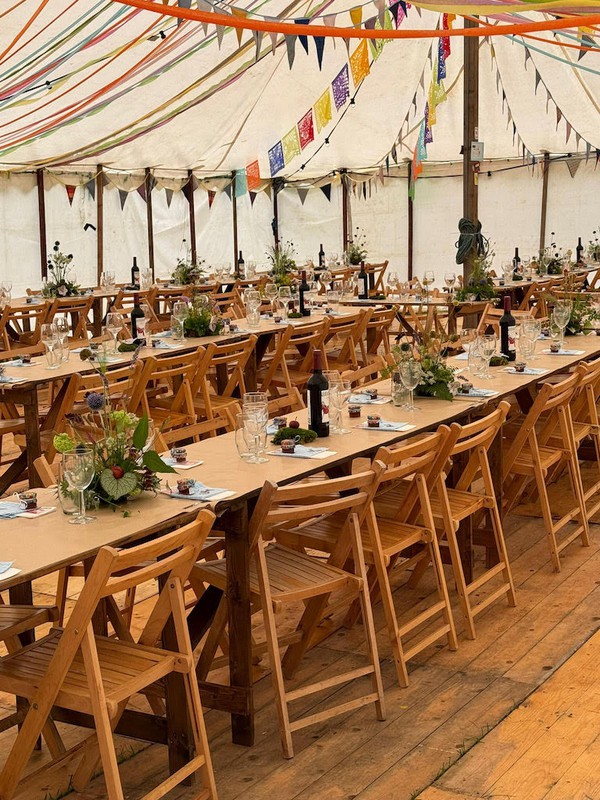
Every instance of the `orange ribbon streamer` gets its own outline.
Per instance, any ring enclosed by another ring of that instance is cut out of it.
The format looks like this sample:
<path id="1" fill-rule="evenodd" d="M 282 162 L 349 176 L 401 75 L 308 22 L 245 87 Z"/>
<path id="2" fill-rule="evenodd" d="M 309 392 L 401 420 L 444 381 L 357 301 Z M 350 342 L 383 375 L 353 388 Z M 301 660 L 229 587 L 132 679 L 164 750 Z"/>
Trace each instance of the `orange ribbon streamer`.
<path id="1" fill-rule="evenodd" d="M 297 24 L 247 18 L 243 19 L 227 15 L 160 4 L 149 0 L 113 0 L 133 7 L 183 19 L 238 29 L 254 30 L 296 36 L 300 35 L 341 38 L 376 39 L 435 38 L 453 36 L 483 36 L 516 35 L 537 31 L 565 29 L 600 24 L 600 14 L 574 16 L 535 22 L 500 25 L 483 25 L 474 28 L 436 29 L 431 30 L 407 29 L 365 29 Z"/>

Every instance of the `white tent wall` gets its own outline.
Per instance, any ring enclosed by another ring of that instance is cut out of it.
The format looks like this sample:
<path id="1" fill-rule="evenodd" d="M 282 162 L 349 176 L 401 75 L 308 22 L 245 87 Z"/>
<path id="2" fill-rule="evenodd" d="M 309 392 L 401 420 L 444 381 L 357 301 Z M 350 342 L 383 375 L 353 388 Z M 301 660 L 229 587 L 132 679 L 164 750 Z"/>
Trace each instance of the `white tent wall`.
<path id="1" fill-rule="evenodd" d="M 12 281 L 14 294 L 24 294 L 27 287 L 40 285 L 40 259 L 38 198 L 35 174 L 1 174 L 0 179 L 0 279 Z"/>
<path id="2" fill-rule="evenodd" d="M 556 163 L 551 166 L 549 174 L 547 218 L 547 244 L 551 241 L 551 233 L 555 232 L 556 236 L 554 240 L 561 247 L 575 251 L 579 235 L 585 247 L 593 237 L 592 233 L 600 228 L 600 169 L 596 168 L 595 156 L 592 156 L 587 164 L 581 163 L 573 179 L 566 163 Z"/>
<path id="3" fill-rule="evenodd" d="M 173 192 L 170 205 L 167 202 L 167 192 L 163 189 L 154 189 L 152 193 L 153 226 L 154 232 L 155 277 L 159 279 L 169 278 L 175 268 L 177 258 L 186 256 L 186 251 L 190 246 L 189 219 L 189 204 L 183 191 Z M 147 258 L 142 262 L 146 264 Z M 186 244 L 182 244 L 185 238 Z"/>
<path id="4" fill-rule="evenodd" d="M 146 212 L 146 204 L 137 191 L 129 192 L 122 209 L 118 189 L 108 184 L 104 189 L 104 267 L 115 272 L 117 282 L 130 282 L 132 259 L 136 255 L 138 265 L 143 268 L 148 265 L 148 246 Z M 94 254 L 92 261 L 96 268 L 97 261 Z"/>
<path id="5" fill-rule="evenodd" d="M 50 257 L 55 240 L 60 242 L 60 250 L 66 254 L 73 254 L 72 270 L 78 283 L 83 286 L 97 284 L 96 255 L 96 233 L 92 228 L 84 229 L 86 223 L 96 224 L 97 217 L 95 200 L 84 186 L 76 186 L 72 203 L 70 205 L 65 185 L 47 174 L 44 181 L 45 187 L 47 248 Z"/>
<path id="6" fill-rule="evenodd" d="M 367 243 L 368 260 L 373 263 L 379 263 L 387 259 L 390 263 L 389 270 L 397 271 L 403 278 L 407 275 L 408 242 L 407 237 L 407 179 L 402 177 L 388 177 L 383 185 L 376 179 L 372 179 L 371 196 L 363 200 L 361 183 L 356 186 L 356 195 L 350 192 L 352 215 L 352 236 L 362 232 Z"/>
<path id="7" fill-rule="evenodd" d="M 225 192 L 218 192 L 215 196 L 211 207 L 209 207 L 209 197 L 207 191 L 197 190 L 194 195 L 196 222 L 197 251 L 198 257 L 206 262 L 205 266 L 210 265 L 232 263 L 233 257 L 233 237 L 232 204 L 230 199 Z"/>
<path id="8" fill-rule="evenodd" d="M 320 244 L 322 243 L 326 254 L 341 254 L 343 234 L 342 217 L 342 193 L 340 184 L 331 184 L 331 200 L 327 199 L 321 189 L 314 188 L 309 191 L 303 206 L 296 189 L 292 187 L 285 188 L 278 196 L 279 212 L 279 238 L 282 243 L 291 241 L 294 247 L 296 259 L 301 262 L 310 257 L 316 262 Z"/>
<path id="9" fill-rule="evenodd" d="M 250 200 L 250 195 L 246 193 L 237 199 L 238 231 L 238 248 L 242 251 L 245 262 L 252 260 L 260 267 L 266 268 L 267 260 L 267 252 L 274 242 L 271 224 L 273 217 L 273 205 L 271 197 L 265 192 L 261 192 L 256 195 L 253 205 Z"/>

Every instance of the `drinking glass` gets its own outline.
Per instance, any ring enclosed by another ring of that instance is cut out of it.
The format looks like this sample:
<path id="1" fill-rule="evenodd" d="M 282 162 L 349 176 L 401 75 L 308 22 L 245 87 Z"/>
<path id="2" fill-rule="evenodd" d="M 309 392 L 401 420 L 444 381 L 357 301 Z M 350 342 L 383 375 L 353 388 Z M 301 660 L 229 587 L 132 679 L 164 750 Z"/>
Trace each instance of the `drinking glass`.
<path id="1" fill-rule="evenodd" d="M 86 524 L 94 520 L 94 517 L 86 516 L 85 511 L 85 490 L 92 482 L 94 475 L 94 450 L 92 447 L 78 446 L 76 450 L 72 452 L 64 454 L 64 475 L 68 485 L 72 489 L 79 492 L 80 502 L 80 510 L 78 515 L 72 517 L 68 522 L 72 524 Z"/>
<path id="2" fill-rule="evenodd" d="M 323 370 L 323 375 L 327 380 L 329 385 L 328 389 L 330 401 L 329 402 L 330 406 L 333 406 L 334 411 L 336 411 L 332 396 L 332 392 L 341 382 L 341 376 L 339 371 L 335 370 Z M 340 426 L 337 412 L 330 420 L 330 433 L 339 433 Z"/>
<path id="3" fill-rule="evenodd" d="M 561 329 L 561 347 L 564 346 L 564 332 L 570 319 L 572 308 L 572 302 L 565 300 L 557 300 L 552 312 L 552 317 L 557 326 Z"/>
<path id="4" fill-rule="evenodd" d="M 59 345 L 59 337 L 56 329 L 52 323 L 46 323 L 41 326 L 40 339 L 46 348 L 46 354 L 48 369 L 58 369 L 60 362 L 55 353 Z"/>
<path id="5" fill-rule="evenodd" d="M 388 286 L 388 290 L 390 298 L 394 296 L 394 294 L 397 290 L 399 281 L 398 273 L 395 271 L 389 271 L 386 276 L 386 281 Z"/>
<path id="6" fill-rule="evenodd" d="M 521 327 L 524 333 L 532 339 L 533 345 L 533 349 L 529 360 L 537 360 L 538 356 L 535 356 L 535 351 L 542 329 L 542 325 L 541 320 L 531 317 L 522 320 Z"/>
<path id="7" fill-rule="evenodd" d="M 267 438 L 266 429 L 268 418 L 268 412 L 266 406 L 261 411 L 257 408 L 244 406 L 242 413 L 244 433 L 241 436 L 250 444 L 250 457 L 247 463 L 264 463 L 269 460 L 263 454 L 266 449 L 266 440 Z"/>
<path id="8" fill-rule="evenodd" d="M 106 329 L 112 338 L 113 340 L 113 353 L 118 353 L 118 337 L 123 325 L 123 321 L 121 315 L 117 313 L 112 312 L 107 314 L 106 319 Z"/>
<path id="9" fill-rule="evenodd" d="M 414 359 L 410 359 L 402 362 L 399 366 L 399 370 L 402 383 L 409 393 L 409 401 L 405 408 L 411 412 L 418 410 L 413 401 L 414 390 L 419 384 L 422 374 L 422 370 L 420 362 Z"/>
<path id="10" fill-rule="evenodd" d="M 278 297 L 279 291 L 277 285 L 273 283 L 266 283 L 264 290 L 265 296 L 268 300 L 271 306 L 271 310 L 274 311 L 273 303 L 276 297 Z"/>
<path id="11" fill-rule="evenodd" d="M 69 351 L 68 342 L 70 329 L 68 319 L 62 315 L 54 318 L 53 324 L 57 333 L 57 336 L 61 353 L 61 361 L 68 361 L 69 357 Z"/>
<path id="12" fill-rule="evenodd" d="M 172 315 L 183 324 L 189 313 L 189 308 L 188 303 L 182 300 L 178 300 L 173 303 Z"/>
<path id="13" fill-rule="evenodd" d="M 330 289 L 326 293 L 326 297 L 328 306 L 331 310 L 335 312 L 339 310 L 339 306 L 340 296 L 338 292 Z"/>
<path id="14" fill-rule="evenodd" d="M 351 394 L 351 383 L 340 379 L 337 383 L 330 384 L 329 393 L 330 404 L 334 409 L 336 413 L 335 426 L 334 433 L 341 434 L 350 434 L 351 430 L 344 428 L 342 422 L 342 411 L 344 406 Z"/>
<path id="15" fill-rule="evenodd" d="M 456 281 L 456 276 L 455 272 L 446 272 L 444 275 L 444 281 L 448 290 L 449 294 L 453 294 L 454 288 Z"/>
<path id="16" fill-rule="evenodd" d="M 514 267 L 512 262 L 503 262 L 502 267 L 503 274 L 505 285 L 512 282 Z"/>
<path id="17" fill-rule="evenodd" d="M 468 352 L 468 365 L 469 373 L 474 377 L 480 377 L 485 375 L 487 367 L 488 361 L 481 348 L 478 340 L 471 342 Z"/>
<path id="18" fill-rule="evenodd" d="M 526 363 L 531 359 L 534 353 L 536 344 L 536 338 L 533 337 L 529 331 L 526 331 L 521 328 L 518 338 L 518 347 L 520 358 Z"/>
<path id="19" fill-rule="evenodd" d="M 181 320 L 172 315 L 170 321 L 171 338 L 175 341 L 181 341 L 184 337 L 184 325 Z"/>
<path id="20" fill-rule="evenodd" d="M 281 286 L 278 291 L 278 298 L 281 304 L 287 307 L 287 312 L 289 312 L 292 299 L 292 292 L 291 287 L 287 286 Z"/>
<path id="21" fill-rule="evenodd" d="M 435 276 L 433 270 L 427 270 L 424 274 L 422 281 L 423 285 L 425 287 L 426 303 L 429 299 L 429 286 L 433 285 L 435 281 Z"/>
<path id="22" fill-rule="evenodd" d="M 485 357 L 486 360 L 485 365 L 485 372 L 480 376 L 485 379 L 491 379 L 492 377 L 489 371 L 489 363 L 496 350 L 497 344 L 497 336 L 494 334 L 485 334 L 479 337 L 479 346 L 481 351 Z"/>
<path id="23" fill-rule="evenodd" d="M 254 307 L 249 309 L 247 306 L 246 318 L 248 329 L 253 330 L 258 330 L 260 327 L 260 313 L 259 309 Z"/>

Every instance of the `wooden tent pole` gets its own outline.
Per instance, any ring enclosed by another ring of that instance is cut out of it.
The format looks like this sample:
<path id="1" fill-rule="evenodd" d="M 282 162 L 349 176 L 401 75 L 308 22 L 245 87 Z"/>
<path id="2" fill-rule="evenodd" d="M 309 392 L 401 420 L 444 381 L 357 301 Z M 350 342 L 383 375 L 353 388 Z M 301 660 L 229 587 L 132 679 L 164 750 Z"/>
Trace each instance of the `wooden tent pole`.
<path id="1" fill-rule="evenodd" d="M 103 199 L 104 201 L 104 179 L 103 166 L 98 164 L 96 179 L 95 177 L 96 189 L 97 232 L 97 285 L 100 285 L 101 276 L 104 269 L 104 242 L 103 238 L 104 218 Z"/>
<path id="2" fill-rule="evenodd" d="M 279 184 L 274 181 L 272 182 L 273 204 L 273 212 L 272 229 L 275 245 L 277 248 L 279 245 L 279 215 L 278 204 Z"/>
<path id="3" fill-rule="evenodd" d="M 196 225 L 195 218 L 194 184 L 193 170 L 188 170 L 188 181 L 184 189 L 189 205 L 189 224 L 191 247 L 191 257 L 193 265 L 197 263 Z"/>
<path id="4" fill-rule="evenodd" d="M 414 203 L 411 193 L 412 161 L 408 160 L 407 163 L 407 255 L 408 277 L 409 282 L 414 277 Z"/>
<path id="5" fill-rule="evenodd" d="M 41 278 L 47 278 L 47 244 L 46 221 L 44 178 L 44 173 L 42 169 L 37 169 L 36 174 L 38 201 L 38 214 L 39 226 L 40 244 Z"/>
<path id="6" fill-rule="evenodd" d="M 348 218 L 349 214 L 349 200 L 347 172 L 345 169 L 340 170 L 341 176 L 342 194 L 343 238 L 343 252 L 346 252 L 349 242 Z"/>
<path id="7" fill-rule="evenodd" d="M 232 211 L 233 237 L 233 252 L 234 257 L 233 259 L 234 275 L 236 279 L 240 277 L 238 265 L 238 221 L 237 208 L 236 185 L 236 172 L 233 170 L 232 175 L 231 191 Z"/>
<path id="8" fill-rule="evenodd" d="M 464 49 L 463 132 L 463 217 L 475 223 L 478 219 L 478 174 L 474 171 L 471 159 L 471 142 L 478 140 L 479 82 L 479 42 L 477 38 L 466 36 L 464 40 Z M 463 273 L 465 284 L 472 271 L 475 253 L 474 247 L 463 264 Z M 464 28 L 476 28 L 478 24 L 477 20 L 464 19 Z"/>
<path id="9" fill-rule="evenodd" d="M 544 157 L 542 165 L 542 188 L 541 209 L 540 232 L 540 237 L 539 248 L 540 254 L 545 248 L 547 209 L 548 188 L 549 178 L 550 156 L 549 152 L 544 152 Z"/>
<path id="10" fill-rule="evenodd" d="M 146 195 L 147 217 L 148 243 L 149 269 L 151 270 L 153 282 L 155 277 L 155 264 L 154 241 L 153 221 L 152 198 L 152 177 L 150 167 L 145 167 L 145 183 Z"/>

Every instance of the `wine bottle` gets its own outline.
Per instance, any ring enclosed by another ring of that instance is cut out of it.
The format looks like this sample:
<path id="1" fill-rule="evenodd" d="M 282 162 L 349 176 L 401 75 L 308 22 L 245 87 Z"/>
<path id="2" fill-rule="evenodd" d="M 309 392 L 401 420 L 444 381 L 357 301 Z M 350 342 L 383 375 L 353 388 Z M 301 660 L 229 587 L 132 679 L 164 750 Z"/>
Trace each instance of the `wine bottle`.
<path id="1" fill-rule="evenodd" d="M 325 262 L 325 252 L 323 248 L 323 244 L 320 244 L 320 248 L 318 254 L 318 266 L 320 269 L 324 269 L 326 265 Z"/>
<path id="2" fill-rule="evenodd" d="M 365 262 L 361 260 L 360 269 L 357 280 L 358 284 L 358 299 L 363 300 L 367 300 L 369 296 L 368 289 L 368 275 L 365 269 Z"/>
<path id="3" fill-rule="evenodd" d="M 145 331 L 147 319 L 143 309 L 140 304 L 140 298 L 138 294 L 134 294 L 134 305 L 130 317 L 132 338 L 140 343 L 145 343 Z"/>
<path id="4" fill-rule="evenodd" d="M 307 382 L 308 401 L 309 409 L 309 429 L 316 433 L 318 437 L 325 437 L 329 436 L 329 401 L 328 394 L 329 384 L 327 378 L 323 375 L 322 368 L 322 354 L 320 350 L 313 350 L 313 373 Z"/>
<path id="5" fill-rule="evenodd" d="M 515 254 L 513 258 L 513 272 L 519 272 L 520 268 L 521 260 L 519 256 L 519 248 L 515 246 Z"/>
<path id="6" fill-rule="evenodd" d="M 131 269 L 131 283 L 132 287 L 139 287 L 140 279 L 140 272 L 139 268 L 137 264 L 137 258 L 135 255 L 133 258 L 133 263 Z"/>
<path id="7" fill-rule="evenodd" d="M 516 357 L 516 340 L 515 335 L 516 321 L 511 312 L 511 300 L 510 296 L 504 296 L 504 315 L 499 319 L 500 337 L 500 350 L 502 355 L 506 357 L 509 361 L 514 361 Z"/>
<path id="8" fill-rule="evenodd" d="M 310 310 L 306 307 L 305 302 L 305 296 L 307 292 L 309 292 L 310 288 L 307 282 L 307 275 L 305 270 L 302 270 L 301 275 L 301 282 L 298 288 L 299 304 L 299 311 L 302 315 L 307 317 L 310 316 Z"/>
<path id="9" fill-rule="evenodd" d="M 245 277 L 245 262 L 242 254 L 242 250 L 240 250 L 238 260 L 237 267 L 238 277 L 243 278 Z"/>
<path id="10" fill-rule="evenodd" d="M 576 265 L 580 266 L 583 262 L 583 254 L 584 246 L 583 248 L 581 237 L 578 237 L 578 243 L 576 249 Z"/>

